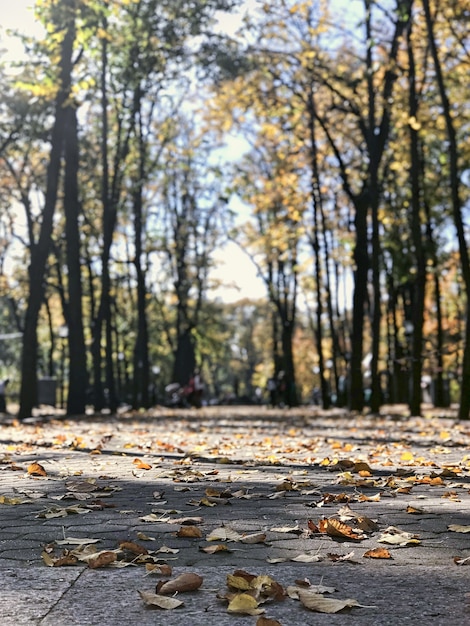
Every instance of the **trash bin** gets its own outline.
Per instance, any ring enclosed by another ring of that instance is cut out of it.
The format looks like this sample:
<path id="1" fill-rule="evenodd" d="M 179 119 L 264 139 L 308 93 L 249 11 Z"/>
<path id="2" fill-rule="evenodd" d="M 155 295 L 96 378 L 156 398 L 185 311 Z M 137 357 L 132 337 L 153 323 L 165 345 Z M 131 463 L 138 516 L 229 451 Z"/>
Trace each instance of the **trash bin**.
<path id="1" fill-rule="evenodd" d="M 49 377 L 45 377 L 38 380 L 38 405 L 47 405 L 55 407 L 56 405 L 56 396 L 57 382 L 56 378 Z"/>

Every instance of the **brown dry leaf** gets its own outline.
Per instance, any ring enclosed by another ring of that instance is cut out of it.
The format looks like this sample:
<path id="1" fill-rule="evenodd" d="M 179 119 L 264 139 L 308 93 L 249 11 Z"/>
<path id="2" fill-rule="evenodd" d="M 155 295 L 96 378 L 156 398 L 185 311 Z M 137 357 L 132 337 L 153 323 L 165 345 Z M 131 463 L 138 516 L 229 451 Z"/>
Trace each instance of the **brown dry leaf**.
<path id="1" fill-rule="evenodd" d="M 327 558 L 334 562 L 341 562 L 348 561 L 353 562 L 354 551 L 351 551 L 345 555 L 341 555 L 330 553 L 327 554 Z"/>
<path id="2" fill-rule="evenodd" d="M 28 466 L 27 471 L 28 474 L 34 476 L 47 476 L 47 473 L 43 466 L 40 463 L 34 462 Z"/>
<path id="3" fill-rule="evenodd" d="M 327 598 L 320 594 L 315 593 L 308 590 L 299 589 L 298 594 L 300 600 L 303 605 L 310 610 L 322 613 L 326 613 L 330 614 L 337 613 L 347 608 L 356 607 L 362 607 L 355 599 L 347 599 L 343 600 Z"/>
<path id="4" fill-rule="evenodd" d="M 158 594 L 165 595 L 172 595 L 176 593 L 180 593 L 194 591 L 200 588 L 203 582 L 203 578 L 197 574 L 189 572 L 190 573 L 183 573 L 173 580 L 159 583 L 156 590 Z"/>
<path id="5" fill-rule="evenodd" d="M 172 569 L 170 565 L 164 564 L 146 563 L 145 567 L 147 574 L 152 575 L 172 576 Z"/>
<path id="6" fill-rule="evenodd" d="M 152 465 L 149 464 L 145 462 L 142 459 L 136 458 L 133 460 L 133 464 L 137 467 L 135 468 L 143 470 L 148 470 L 152 469 Z"/>
<path id="7" fill-rule="evenodd" d="M 60 557 L 56 557 L 52 556 L 45 551 L 41 555 L 41 556 L 45 564 L 50 567 L 57 567 L 75 565 L 78 563 L 78 559 L 73 555 L 69 553 L 64 555 Z"/>
<path id="8" fill-rule="evenodd" d="M 392 557 L 390 552 L 385 548 L 377 548 L 368 551 L 364 553 L 363 557 L 367 558 L 380 559 L 391 559 Z"/>
<path id="9" fill-rule="evenodd" d="M 448 530 L 453 532 L 460 533 L 470 533 L 470 526 L 466 525 L 464 525 L 452 524 L 447 526 Z"/>
<path id="10" fill-rule="evenodd" d="M 358 497 L 358 501 L 361 502 L 379 502 L 381 498 L 380 493 L 379 493 L 374 496 L 367 496 L 364 494 L 360 494 Z"/>
<path id="11" fill-rule="evenodd" d="M 256 626 L 282 626 L 280 622 L 276 620 L 270 619 L 262 616 L 257 619 Z"/>
<path id="12" fill-rule="evenodd" d="M 105 567 L 113 563 L 117 560 L 117 556 L 115 552 L 111 551 L 103 551 L 96 557 L 88 560 L 88 566 L 93 569 Z"/>
<path id="13" fill-rule="evenodd" d="M 328 536 L 346 539 L 356 541 L 360 541 L 366 538 L 364 536 L 359 534 L 353 530 L 353 528 L 338 520 L 333 518 L 319 520 L 319 526 L 320 532 L 327 534 Z"/>
<path id="14" fill-rule="evenodd" d="M 202 538 L 202 531 L 196 526 L 183 526 L 175 533 L 175 536 L 182 538 Z"/>
<path id="15" fill-rule="evenodd" d="M 184 604 L 183 601 L 173 598 L 149 592 L 138 590 L 139 593 L 146 606 L 159 608 L 169 610 L 182 606 Z"/>
<path id="16" fill-rule="evenodd" d="M 133 554 L 138 555 L 144 555 L 148 554 L 148 550 L 144 547 L 134 542 L 128 541 L 123 541 L 119 543 L 120 550 L 125 550 Z"/>
<path id="17" fill-rule="evenodd" d="M 208 554 L 213 554 L 221 552 L 231 552 L 231 551 L 227 546 L 226 544 L 215 544 L 215 545 L 200 547 L 199 550 Z"/>
<path id="18" fill-rule="evenodd" d="M 411 514 L 419 515 L 424 513 L 424 511 L 422 509 L 416 508 L 410 505 L 408 505 L 406 509 L 406 513 Z"/>
<path id="19" fill-rule="evenodd" d="M 232 613 L 248 615 L 259 615 L 264 613 L 264 609 L 258 608 L 258 603 L 256 599 L 251 595 L 245 593 L 241 593 L 236 595 L 229 603 L 227 608 L 227 612 Z"/>
<path id="20" fill-rule="evenodd" d="M 470 565 L 470 556 L 465 558 L 459 557 L 455 556 L 457 557 L 453 557 L 454 563 L 457 565 Z"/>
<path id="21" fill-rule="evenodd" d="M 266 533 L 255 533 L 247 535 L 243 535 L 240 541 L 245 544 L 249 544 L 264 543 L 266 539 Z"/>
<path id="22" fill-rule="evenodd" d="M 142 541 L 156 541 L 156 538 L 154 537 L 149 536 L 144 533 L 140 531 L 139 531 L 135 534 L 137 534 L 137 538 L 141 540 Z"/>

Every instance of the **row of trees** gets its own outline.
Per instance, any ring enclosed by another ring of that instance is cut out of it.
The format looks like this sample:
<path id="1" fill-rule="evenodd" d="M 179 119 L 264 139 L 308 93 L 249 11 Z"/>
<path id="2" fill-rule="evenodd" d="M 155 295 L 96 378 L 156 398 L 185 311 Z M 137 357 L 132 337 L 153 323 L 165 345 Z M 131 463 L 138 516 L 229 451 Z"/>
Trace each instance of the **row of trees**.
<path id="1" fill-rule="evenodd" d="M 68 414 L 82 414 L 90 398 L 96 410 L 116 408 L 125 391 L 134 408 L 146 407 L 155 401 L 156 363 L 168 380 L 185 384 L 197 362 L 203 361 L 206 377 L 218 394 L 224 375 L 249 395 L 272 374 L 283 373 L 285 403 L 296 406 L 308 386 L 318 385 L 325 407 L 332 399 L 361 411 L 368 390 L 373 411 L 385 400 L 408 402 L 413 415 L 421 411 L 423 373 L 435 379 L 435 404 L 446 406 L 449 377 L 460 396 L 460 418 L 469 416 L 470 336 L 467 307 L 470 275 L 464 216 L 468 200 L 468 105 L 465 80 L 470 62 L 465 22 L 470 13 L 469 0 L 455 0 L 442 7 L 428 0 L 352 1 L 340 20 L 335 2 L 272 0 L 246 16 L 237 35 L 229 37 L 214 29 L 214 16 L 237 7 L 230 0 L 41 0 L 35 8 L 48 33 L 44 41 L 25 41 L 28 55 L 15 76 L 3 69 L 0 151 L 2 250 L 1 256 L 3 315 L 23 334 L 19 417 L 28 417 L 37 400 L 37 370 L 52 374 L 60 324 L 68 325 Z M 209 299 L 214 254 L 228 237 L 236 241 L 251 257 L 266 286 L 267 300 L 233 307 Z M 232 197 L 242 201 L 249 216 L 243 221 L 230 210 Z M 229 152 L 243 140 L 243 151 Z"/>

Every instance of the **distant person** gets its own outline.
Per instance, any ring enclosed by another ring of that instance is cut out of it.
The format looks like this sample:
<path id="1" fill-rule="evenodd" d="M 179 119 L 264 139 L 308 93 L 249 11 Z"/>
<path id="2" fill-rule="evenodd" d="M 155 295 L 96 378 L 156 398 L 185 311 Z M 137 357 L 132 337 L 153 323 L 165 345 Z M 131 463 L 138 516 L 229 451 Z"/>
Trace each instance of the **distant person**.
<path id="1" fill-rule="evenodd" d="M 187 387 L 187 398 L 192 407 L 201 408 L 202 404 L 202 400 L 204 389 L 204 384 L 199 368 L 196 368 L 191 378 Z"/>
<path id="2" fill-rule="evenodd" d="M 9 378 L 0 381 L 0 413 L 6 413 L 6 388 L 9 382 Z"/>
<path id="3" fill-rule="evenodd" d="M 268 379 L 267 384 L 267 389 L 269 396 L 269 402 L 270 406 L 275 407 L 277 404 L 277 382 L 276 378 L 272 377 Z"/>

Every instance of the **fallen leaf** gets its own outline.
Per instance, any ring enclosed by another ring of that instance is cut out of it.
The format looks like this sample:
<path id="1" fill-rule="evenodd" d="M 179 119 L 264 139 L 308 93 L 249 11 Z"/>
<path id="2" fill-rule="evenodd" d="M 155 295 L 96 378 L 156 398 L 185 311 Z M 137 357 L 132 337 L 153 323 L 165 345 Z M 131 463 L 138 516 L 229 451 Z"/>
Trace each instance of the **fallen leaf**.
<path id="1" fill-rule="evenodd" d="M 148 552 L 146 548 L 134 542 L 128 541 L 123 541 L 119 543 L 119 546 L 121 550 L 126 550 L 131 553 L 137 555 L 148 554 Z"/>
<path id="2" fill-rule="evenodd" d="M 216 529 L 211 532 L 206 538 L 207 541 L 233 541 L 237 542 L 241 540 L 242 536 L 238 532 L 234 530 L 229 527 L 224 526 Z"/>
<path id="3" fill-rule="evenodd" d="M 57 540 L 54 542 L 58 545 L 88 545 L 98 543 L 101 539 L 81 538 L 70 537 L 66 537 L 62 540 Z"/>
<path id="4" fill-rule="evenodd" d="M 250 615 L 259 615 L 265 612 L 264 609 L 258 608 L 258 602 L 253 596 L 246 593 L 242 593 L 240 594 L 236 594 L 234 598 L 229 602 L 227 609 L 228 613 L 232 613 Z"/>
<path id="5" fill-rule="evenodd" d="M 348 599 L 343 600 L 326 598 L 321 594 L 308 591 L 310 590 L 299 589 L 298 595 L 301 602 L 308 609 L 316 612 L 334 614 L 332 613 L 337 613 L 347 608 L 356 607 L 363 607 L 355 599 Z"/>
<path id="6" fill-rule="evenodd" d="M 133 463 L 136 467 L 138 469 L 144 470 L 148 470 L 152 469 L 152 465 L 149 464 L 138 458 L 134 458 Z"/>
<path id="7" fill-rule="evenodd" d="M 147 574 L 151 574 L 167 576 L 172 576 L 172 569 L 170 565 L 164 564 L 146 563 L 145 567 Z"/>
<path id="8" fill-rule="evenodd" d="M 466 525 L 465 525 L 451 524 L 453 525 L 448 525 L 448 530 L 459 533 L 470 533 L 470 526 Z"/>
<path id="9" fill-rule="evenodd" d="M 318 526 L 321 533 L 326 533 L 328 536 L 345 539 L 356 541 L 360 541 L 365 539 L 365 536 L 354 531 L 353 528 L 342 522 L 333 518 L 320 520 Z"/>
<path id="10" fill-rule="evenodd" d="M 226 544 L 215 544 L 215 545 L 200 547 L 199 550 L 208 554 L 214 554 L 220 552 L 231 552 L 231 551 L 227 546 Z"/>
<path id="11" fill-rule="evenodd" d="M 117 556 L 115 552 L 111 551 L 102 551 L 96 558 L 92 558 L 87 561 L 88 565 L 91 569 L 95 569 L 108 566 L 109 565 L 117 560 Z"/>
<path id="12" fill-rule="evenodd" d="M 254 534 L 244 535 L 242 536 L 240 541 L 243 543 L 248 544 L 264 543 L 266 539 L 266 534 L 264 533 L 252 533 Z"/>
<path id="13" fill-rule="evenodd" d="M 27 471 L 28 474 L 34 476 L 47 476 L 47 472 L 46 471 L 42 465 L 36 462 L 33 462 L 28 466 Z"/>
<path id="14" fill-rule="evenodd" d="M 382 534 L 377 541 L 381 543 L 385 543 L 394 545 L 407 546 L 414 546 L 422 544 L 417 535 L 412 534 L 405 531 L 402 531 L 395 527 L 388 527 Z"/>
<path id="15" fill-rule="evenodd" d="M 157 593 L 163 595 L 172 595 L 176 593 L 180 593 L 197 590 L 203 584 L 203 578 L 197 574 L 193 573 L 183 573 L 173 580 L 167 581 L 157 585 Z"/>
<path id="16" fill-rule="evenodd" d="M 270 619 L 262 616 L 257 619 L 256 626 L 282 626 L 280 622 L 276 620 Z"/>
<path id="17" fill-rule="evenodd" d="M 457 556 L 453 558 L 455 564 L 458 565 L 470 565 L 470 556 L 465 558 L 459 557 L 457 557 Z"/>
<path id="18" fill-rule="evenodd" d="M 423 514 L 424 512 L 422 509 L 416 508 L 410 505 L 406 507 L 406 513 L 411 514 L 417 514 L 415 515 Z"/>
<path id="19" fill-rule="evenodd" d="M 177 537 L 182 538 L 182 537 L 187 538 L 202 538 L 202 531 L 196 526 L 186 526 L 182 525 L 179 530 L 175 533 Z"/>
<path id="20" fill-rule="evenodd" d="M 367 558 L 380 559 L 391 559 L 392 557 L 390 553 L 387 549 L 383 548 L 377 548 L 368 551 L 364 553 L 363 557 Z"/>
<path id="21" fill-rule="evenodd" d="M 153 593 L 139 590 L 139 594 L 146 605 L 150 607 L 155 607 L 163 609 L 170 610 L 182 606 L 184 602 L 175 598 L 168 597 Z"/>

